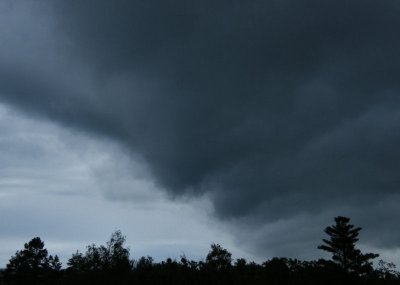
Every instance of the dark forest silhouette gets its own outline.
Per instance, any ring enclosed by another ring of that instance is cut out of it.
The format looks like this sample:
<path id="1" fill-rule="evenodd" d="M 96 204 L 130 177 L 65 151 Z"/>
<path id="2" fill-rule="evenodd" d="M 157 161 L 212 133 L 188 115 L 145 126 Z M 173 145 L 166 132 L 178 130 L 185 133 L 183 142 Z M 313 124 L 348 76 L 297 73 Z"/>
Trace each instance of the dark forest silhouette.
<path id="1" fill-rule="evenodd" d="M 332 260 L 322 259 L 311 261 L 275 257 L 260 264 L 248 261 L 242 258 L 233 260 L 230 252 L 218 244 L 212 244 L 211 248 L 204 261 L 198 261 L 190 260 L 183 256 L 178 260 L 173 260 L 169 258 L 164 261 L 156 262 L 150 257 L 142 257 L 137 260 L 130 259 L 130 249 L 125 246 L 125 236 L 119 231 L 115 231 L 106 245 L 97 246 L 94 244 L 88 245 L 85 253 L 75 252 L 67 262 L 67 267 L 63 270 L 57 255 L 49 255 L 41 239 L 37 236 L 24 245 L 24 249 L 18 251 L 11 258 L 1 277 L 1 284 L 289 284 L 400 284 L 400 273 L 396 271 L 395 265 L 381 260 L 375 269 L 372 265 L 372 260 L 378 257 L 376 253 L 363 253 L 355 247 L 361 228 L 349 224 L 350 218 L 338 216 L 335 220 L 335 224 L 325 228 L 325 232 L 329 237 L 318 248 L 332 254 Z"/>

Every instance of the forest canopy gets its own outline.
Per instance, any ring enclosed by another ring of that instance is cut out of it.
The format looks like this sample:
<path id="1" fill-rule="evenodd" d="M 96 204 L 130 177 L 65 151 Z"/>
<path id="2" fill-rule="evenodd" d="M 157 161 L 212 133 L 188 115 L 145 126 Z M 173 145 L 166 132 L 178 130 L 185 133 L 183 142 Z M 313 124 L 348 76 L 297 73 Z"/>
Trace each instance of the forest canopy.
<path id="1" fill-rule="evenodd" d="M 179 260 L 169 258 L 164 261 L 155 262 L 151 256 L 142 257 L 137 260 L 130 259 L 130 248 L 125 245 L 126 237 L 119 231 L 115 231 L 105 245 L 88 245 L 84 253 L 77 251 L 71 255 L 64 269 L 57 255 L 49 255 L 44 243 L 38 236 L 27 243 L 11 257 L 1 277 L 1 284 L 346 284 L 400 284 L 400 274 L 393 263 L 387 263 L 381 259 L 374 269 L 372 260 L 379 256 L 374 253 L 362 253 L 356 246 L 361 228 L 350 224 L 350 218 L 339 216 L 335 218 L 335 224 L 325 228 L 325 232 L 329 237 L 318 248 L 332 254 L 332 258 L 328 260 L 324 259 L 305 261 L 281 257 L 275 257 L 260 264 L 248 261 L 244 258 L 232 259 L 232 254 L 220 244 L 212 244 L 210 249 L 205 259 L 200 261 L 190 260 L 183 255 Z"/>

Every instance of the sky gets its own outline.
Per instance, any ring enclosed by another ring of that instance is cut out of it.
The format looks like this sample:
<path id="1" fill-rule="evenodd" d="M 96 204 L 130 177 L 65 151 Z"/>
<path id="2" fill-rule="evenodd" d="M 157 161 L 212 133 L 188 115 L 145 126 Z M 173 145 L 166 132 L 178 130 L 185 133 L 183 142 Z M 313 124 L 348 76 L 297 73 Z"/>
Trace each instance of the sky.
<path id="1" fill-rule="evenodd" d="M 220 243 L 236 256 L 261 261 L 277 256 L 311 259 L 328 256 L 316 248 L 324 237 L 323 229 L 338 215 L 349 216 L 354 224 L 362 227 L 359 244 L 362 250 L 380 253 L 383 259 L 400 264 L 400 234 L 398 230 L 400 149 L 400 106 L 398 72 L 400 65 L 399 2 L 394 0 L 381 1 L 307 0 L 202 1 L 120 0 L 53 1 L 1 0 L 0 5 L 0 259 L 0 267 L 4 266 L 11 255 L 33 237 L 40 236 L 51 253 L 60 255 L 64 262 L 77 250 L 83 251 L 91 243 L 104 244 L 114 230 L 120 229 L 126 236 L 133 257 L 151 255 L 157 259 L 176 258 L 183 254 L 194 259 L 204 258 L 212 242 Z"/>

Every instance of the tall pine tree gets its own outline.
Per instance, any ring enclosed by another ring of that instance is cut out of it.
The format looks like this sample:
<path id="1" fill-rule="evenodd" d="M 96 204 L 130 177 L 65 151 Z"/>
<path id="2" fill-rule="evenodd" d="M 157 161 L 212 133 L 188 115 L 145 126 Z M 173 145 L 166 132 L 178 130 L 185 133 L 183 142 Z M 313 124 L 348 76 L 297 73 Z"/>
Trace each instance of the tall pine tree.
<path id="1" fill-rule="evenodd" d="M 363 254 L 360 250 L 355 247 L 361 227 L 355 227 L 351 224 L 349 224 L 350 218 L 339 216 L 334 219 L 336 224 L 325 228 L 325 233 L 330 236 L 330 239 L 323 239 L 324 244 L 317 247 L 332 254 L 332 259 L 343 268 L 346 272 L 354 272 L 358 274 L 366 274 L 372 270 L 372 264 L 371 260 L 379 256 L 378 254 L 371 253 Z"/>

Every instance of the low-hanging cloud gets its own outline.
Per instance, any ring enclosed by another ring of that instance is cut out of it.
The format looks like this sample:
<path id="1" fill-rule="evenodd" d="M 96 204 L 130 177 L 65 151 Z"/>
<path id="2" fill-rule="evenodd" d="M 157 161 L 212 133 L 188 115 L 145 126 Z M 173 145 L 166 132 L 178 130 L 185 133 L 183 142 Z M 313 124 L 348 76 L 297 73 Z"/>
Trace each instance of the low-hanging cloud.
<path id="1" fill-rule="evenodd" d="M 398 35 L 400 4 L 396 1 L 250 1 L 122 1 L 75 1 L 23 3 L 5 5 L 15 14 L 25 16 L 23 23 L 13 23 L 11 31 L 1 31 L 8 44 L 0 47 L 8 55 L 7 66 L 0 67 L 0 99 L 36 114 L 48 117 L 73 127 L 113 138 L 144 159 L 156 183 L 173 196 L 207 194 L 213 200 L 216 215 L 223 219 L 252 222 L 255 226 L 293 218 L 300 214 L 311 216 L 346 208 L 362 223 L 384 230 L 387 224 L 377 221 L 367 221 L 366 214 L 378 216 L 391 223 L 385 204 L 398 196 L 400 158 L 399 143 L 400 107 L 398 78 L 400 39 Z M 400 235 L 384 236 L 375 245 L 394 246 L 400 242 Z M 16 38 L 30 33 L 26 47 L 19 47 Z M 46 50 L 37 50 L 45 44 Z"/>

